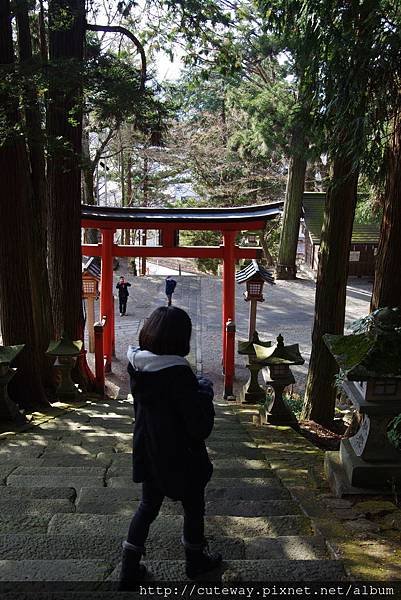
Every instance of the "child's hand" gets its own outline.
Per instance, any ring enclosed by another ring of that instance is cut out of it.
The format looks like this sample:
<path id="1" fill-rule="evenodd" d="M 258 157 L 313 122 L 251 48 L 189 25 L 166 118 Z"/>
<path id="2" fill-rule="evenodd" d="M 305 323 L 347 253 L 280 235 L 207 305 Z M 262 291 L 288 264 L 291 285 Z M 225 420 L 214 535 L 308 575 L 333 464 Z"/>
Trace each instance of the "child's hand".
<path id="1" fill-rule="evenodd" d="M 197 377 L 200 387 L 208 387 L 213 388 L 213 382 L 209 379 L 205 377 L 201 376 L 197 376 Z"/>

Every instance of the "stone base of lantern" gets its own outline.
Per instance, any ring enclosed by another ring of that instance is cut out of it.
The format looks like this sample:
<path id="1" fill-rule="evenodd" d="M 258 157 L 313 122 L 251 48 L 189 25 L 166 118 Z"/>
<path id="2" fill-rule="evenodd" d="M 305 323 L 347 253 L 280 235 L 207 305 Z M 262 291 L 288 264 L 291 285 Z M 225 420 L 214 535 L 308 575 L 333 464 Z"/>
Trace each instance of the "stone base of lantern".
<path id="1" fill-rule="evenodd" d="M 250 376 L 248 380 L 240 392 L 240 402 L 248 404 L 257 404 L 265 401 L 266 397 L 266 393 L 264 389 L 259 385 L 258 380 L 258 375 L 261 368 L 261 365 L 254 363 L 250 363 L 246 365 L 246 366 L 250 372 Z"/>
<path id="2" fill-rule="evenodd" d="M 247 404 L 259 404 L 265 400 L 266 394 L 262 388 L 258 389 L 260 390 L 249 391 L 249 387 L 246 383 L 240 391 L 240 402 Z"/>
<path id="3" fill-rule="evenodd" d="M 341 440 L 340 452 L 326 452 L 324 466 L 326 475 L 333 493 L 339 498 L 346 495 L 365 494 L 394 494 L 394 490 L 401 488 L 401 453 L 399 462 L 369 462 L 364 460 L 357 456 L 348 440 Z"/>

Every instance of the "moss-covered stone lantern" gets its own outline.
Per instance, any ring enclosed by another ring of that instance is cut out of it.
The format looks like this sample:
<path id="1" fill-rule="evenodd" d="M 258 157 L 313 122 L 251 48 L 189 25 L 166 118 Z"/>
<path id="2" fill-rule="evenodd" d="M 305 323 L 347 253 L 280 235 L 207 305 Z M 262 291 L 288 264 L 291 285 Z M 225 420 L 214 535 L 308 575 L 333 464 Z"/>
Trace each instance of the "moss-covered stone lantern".
<path id="1" fill-rule="evenodd" d="M 81 351 L 83 344 L 81 340 L 74 341 L 64 332 L 60 340 L 56 341 L 51 341 L 45 355 L 57 358 L 54 367 L 60 372 L 60 382 L 56 391 L 57 396 L 61 399 L 73 400 L 78 398 L 81 393 L 72 380 L 71 376 L 71 372 Z"/>
<path id="2" fill-rule="evenodd" d="M 290 368 L 291 365 L 300 365 L 304 364 L 304 360 L 300 353 L 298 344 L 285 346 L 283 336 L 280 334 L 277 338 L 277 342 L 269 347 L 265 347 L 255 344 L 254 346 L 258 363 L 262 366 L 269 368 L 263 370 L 263 375 L 265 383 L 273 389 L 273 397 L 266 407 L 266 422 L 271 424 L 280 425 L 291 425 L 297 422 L 296 418 L 283 397 L 283 391 L 289 385 L 295 383 L 295 379 Z"/>
<path id="3" fill-rule="evenodd" d="M 252 404 L 259 403 L 265 400 L 266 392 L 258 383 L 258 375 L 263 365 L 256 360 L 255 343 L 262 347 L 270 347 L 272 343 L 271 341 L 264 342 L 259 339 L 258 332 L 254 331 L 251 341 L 238 341 L 238 352 L 239 354 L 248 356 L 248 364 L 246 364 L 247 369 L 251 372 L 248 380 L 241 391 L 240 396 L 242 402 Z"/>
<path id="4" fill-rule="evenodd" d="M 389 424 L 401 411 L 401 312 L 397 309 L 382 308 L 375 311 L 367 317 L 355 322 L 352 335 L 324 335 L 324 341 L 340 367 L 339 384 L 359 413 L 359 429 L 355 435 L 341 441 L 339 452 L 326 452 L 325 467 L 332 489 L 340 496 L 344 494 L 390 492 L 395 487 L 401 485 L 401 453 L 391 444 L 387 434 Z"/>
<path id="5" fill-rule="evenodd" d="M 22 345 L 4 346 L 0 346 L 0 421 L 12 421 L 23 422 L 26 420 L 16 404 L 12 401 L 8 394 L 8 384 L 15 374 L 17 369 L 10 366 L 10 364 L 19 354 L 25 346 L 23 343 Z"/>

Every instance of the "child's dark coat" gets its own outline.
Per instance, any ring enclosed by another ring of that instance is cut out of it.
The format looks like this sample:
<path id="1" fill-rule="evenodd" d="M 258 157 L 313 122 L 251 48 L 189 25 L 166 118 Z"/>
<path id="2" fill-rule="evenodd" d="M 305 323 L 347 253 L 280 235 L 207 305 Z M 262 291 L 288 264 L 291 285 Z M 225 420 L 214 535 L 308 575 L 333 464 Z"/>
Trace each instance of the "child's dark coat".
<path id="1" fill-rule="evenodd" d="M 199 381 L 188 366 L 174 366 L 158 371 L 150 372 L 136 371 L 129 363 L 128 370 L 131 380 L 131 389 L 134 396 L 135 421 L 133 457 L 133 481 L 138 482 L 154 480 L 167 497 L 177 500 L 184 498 L 189 490 L 196 486 L 205 486 L 212 474 L 213 468 L 208 456 L 204 440 L 210 435 L 214 422 L 213 392 L 210 386 Z"/>

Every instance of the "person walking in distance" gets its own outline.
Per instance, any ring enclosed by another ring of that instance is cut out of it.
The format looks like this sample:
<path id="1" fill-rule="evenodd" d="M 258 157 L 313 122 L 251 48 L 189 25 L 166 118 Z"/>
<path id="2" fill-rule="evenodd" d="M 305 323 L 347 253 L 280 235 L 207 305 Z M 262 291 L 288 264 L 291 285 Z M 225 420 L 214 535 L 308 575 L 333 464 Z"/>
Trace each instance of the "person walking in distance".
<path id="1" fill-rule="evenodd" d="M 118 290 L 119 300 L 119 306 L 120 316 L 124 316 L 126 314 L 126 310 L 127 302 L 129 294 L 128 289 L 131 285 L 129 282 L 125 281 L 125 277 L 121 276 L 116 286 Z"/>
<path id="2" fill-rule="evenodd" d="M 168 306 L 172 306 L 172 296 L 176 287 L 177 283 L 170 275 L 166 277 L 165 286 L 165 291 L 167 298 L 168 302 Z"/>
<path id="3" fill-rule="evenodd" d="M 120 590 L 135 590 L 146 575 L 146 567 L 140 561 L 145 552 L 145 544 L 151 523 L 156 519 L 165 497 L 181 501 L 184 513 L 182 543 L 184 547 L 186 576 L 195 579 L 219 567 L 223 557 L 218 553 L 211 553 L 204 535 L 205 489 L 213 470 L 204 441 L 211 433 L 214 424 L 213 385 L 208 379 L 196 377 L 185 357 L 190 352 L 191 320 L 185 311 L 179 308 L 163 306 L 156 309 L 146 321 L 139 335 L 139 347 L 129 346 L 127 354 L 129 362 L 128 369 L 134 401 L 135 419 L 133 453 L 133 481 L 142 483 L 142 500 L 130 524 L 127 538 L 123 545 L 122 563 L 119 586 Z"/>

